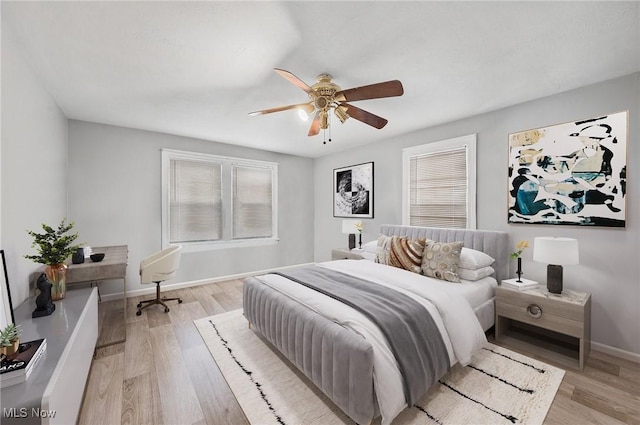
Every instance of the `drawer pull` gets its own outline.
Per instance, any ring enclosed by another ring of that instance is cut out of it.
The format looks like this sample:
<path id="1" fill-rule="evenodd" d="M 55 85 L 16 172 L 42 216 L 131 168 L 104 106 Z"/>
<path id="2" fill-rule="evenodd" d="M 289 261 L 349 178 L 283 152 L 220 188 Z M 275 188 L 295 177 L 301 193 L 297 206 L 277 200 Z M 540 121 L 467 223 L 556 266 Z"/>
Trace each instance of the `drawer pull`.
<path id="1" fill-rule="evenodd" d="M 541 307 L 535 304 L 530 304 L 527 308 L 527 313 L 534 318 L 539 319 L 542 315 L 542 311 Z"/>

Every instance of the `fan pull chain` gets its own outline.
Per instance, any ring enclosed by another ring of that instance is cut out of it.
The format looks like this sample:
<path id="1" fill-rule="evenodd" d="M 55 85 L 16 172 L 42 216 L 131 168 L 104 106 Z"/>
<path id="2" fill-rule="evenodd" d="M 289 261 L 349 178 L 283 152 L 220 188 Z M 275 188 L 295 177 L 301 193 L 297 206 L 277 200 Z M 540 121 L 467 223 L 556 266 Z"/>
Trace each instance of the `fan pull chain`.
<path id="1" fill-rule="evenodd" d="M 327 127 L 329 131 L 329 137 L 328 141 L 330 142 L 332 141 L 331 136 L 331 116 L 332 115 L 328 114 L 328 123 Z M 326 136 L 326 129 L 323 129 L 323 144 L 327 145 L 325 144 L 327 143 Z"/>

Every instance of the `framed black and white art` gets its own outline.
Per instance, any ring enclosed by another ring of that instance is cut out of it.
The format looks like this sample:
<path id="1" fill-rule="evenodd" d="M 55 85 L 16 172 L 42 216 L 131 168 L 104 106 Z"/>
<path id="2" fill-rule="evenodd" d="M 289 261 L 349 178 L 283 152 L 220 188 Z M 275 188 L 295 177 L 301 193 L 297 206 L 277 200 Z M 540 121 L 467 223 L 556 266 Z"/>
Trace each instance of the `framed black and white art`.
<path id="1" fill-rule="evenodd" d="M 374 162 L 362 163 L 342 168 L 334 169 L 333 189 L 334 191 L 334 217 L 355 218 L 373 218 L 374 192 Z"/>

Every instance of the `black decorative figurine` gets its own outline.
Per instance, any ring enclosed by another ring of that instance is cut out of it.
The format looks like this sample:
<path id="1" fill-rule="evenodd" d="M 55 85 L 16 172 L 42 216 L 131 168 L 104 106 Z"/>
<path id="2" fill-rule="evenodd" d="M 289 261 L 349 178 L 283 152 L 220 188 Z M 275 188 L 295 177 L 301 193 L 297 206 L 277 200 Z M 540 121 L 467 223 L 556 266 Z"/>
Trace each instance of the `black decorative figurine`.
<path id="1" fill-rule="evenodd" d="M 44 272 L 39 277 L 37 281 L 36 285 L 40 293 L 36 298 L 36 308 L 32 314 L 32 318 L 35 318 L 45 316 L 52 314 L 55 310 L 55 305 L 52 301 L 51 292 L 53 284 L 51 282 L 48 278 Z"/>

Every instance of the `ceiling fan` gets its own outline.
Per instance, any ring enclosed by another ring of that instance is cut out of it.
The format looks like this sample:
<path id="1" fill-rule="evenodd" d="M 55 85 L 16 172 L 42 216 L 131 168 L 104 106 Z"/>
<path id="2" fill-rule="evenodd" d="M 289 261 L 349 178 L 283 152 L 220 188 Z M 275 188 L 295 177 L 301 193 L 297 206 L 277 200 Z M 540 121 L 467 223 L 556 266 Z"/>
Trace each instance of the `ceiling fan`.
<path id="1" fill-rule="evenodd" d="M 309 86 L 289 71 L 275 68 L 275 72 L 293 84 L 306 92 L 310 98 L 309 102 L 272 108 L 249 113 L 250 116 L 262 115 L 281 111 L 297 109 L 305 112 L 309 115 L 315 113 L 308 135 L 313 136 L 317 135 L 321 129 L 325 130 L 329 128 L 330 118 L 330 110 L 333 109 L 334 113 L 343 124 L 350 117 L 381 130 L 387 124 L 387 120 L 374 114 L 354 106 L 347 102 L 388 97 L 401 96 L 404 92 L 401 82 L 397 80 L 393 80 L 354 88 L 343 90 L 332 81 L 331 74 L 320 74 L 315 84 Z"/>

